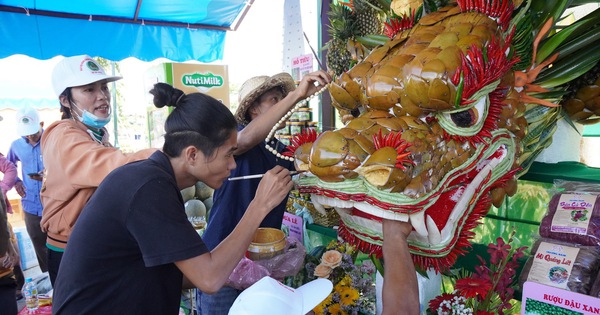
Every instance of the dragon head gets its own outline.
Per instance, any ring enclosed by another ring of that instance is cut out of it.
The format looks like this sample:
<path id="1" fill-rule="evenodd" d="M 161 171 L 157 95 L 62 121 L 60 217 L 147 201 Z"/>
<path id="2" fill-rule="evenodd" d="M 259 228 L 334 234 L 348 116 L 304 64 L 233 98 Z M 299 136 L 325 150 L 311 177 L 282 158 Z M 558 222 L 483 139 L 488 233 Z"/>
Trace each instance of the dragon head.
<path id="1" fill-rule="evenodd" d="M 465 252 L 480 218 L 486 214 L 492 204 L 499 205 L 505 196 L 516 191 L 516 174 L 519 170 L 520 141 L 526 134 L 527 122 L 523 115 L 525 109 L 515 88 L 512 67 L 518 60 L 511 48 L 512 34 L 509 24 L 513 8 L 512 1 L 483 1 L 475 7 L 472 1 L 458 1 L 458 6 L 449 6 L 423 17 L 409 29 L 402 31 L 385 44 L 373 49 L 366 58 L 336 78 L 329 88 L 333 105 L 342 111 L 356 114 L 342 129 L 298 137 L 291 147 L 297 169 L 310 171 L 296 180 L 300 193 L 309 193 L 315 206 L 327 205 L 336 209 L 340 216 L 339 235 L 365 252 L 380 255 L 383 238 L 381 219 L 390 219 L 410 222 L 413 228 L 408 240 L 413 259 L 419 267 L 444 270 L 452 266 L 459 255 Z"/>

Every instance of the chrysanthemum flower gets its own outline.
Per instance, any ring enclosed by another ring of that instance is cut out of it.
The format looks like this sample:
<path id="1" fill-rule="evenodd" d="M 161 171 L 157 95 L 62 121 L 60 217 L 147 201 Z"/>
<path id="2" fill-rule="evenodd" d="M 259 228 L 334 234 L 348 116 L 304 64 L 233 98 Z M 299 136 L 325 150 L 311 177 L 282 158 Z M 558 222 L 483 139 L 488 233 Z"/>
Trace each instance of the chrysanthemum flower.
<path id="1" fill-rule="evenodd" d="M 351 287 L 344 287 L 339 290 L 340 297 L 340 303 L 344 305 L 351 305 L 355 304 L 356 300 L 358 300 L 359 296 L 359 292 L 355 289 Z"/>
<path id="2" fill-rule="evenodd" d="M 459 294 L 467 298 L 473 298 L 477 296 L 483 297 L 492 289 L 492 285 L 490 282 L 480 279 L 476 279 L 472 277 L 466 277 L 457 280 L 456 282 L 455 289 L 458 290 Z"/>
<path id="3" fill-rule="evenodd" d="M 328 314 L 335 315 L 345 315 L 345 313 L 342 309 L 341 305 L 336 303 L 337 304 L 333 304 L 328 307 Z"/>

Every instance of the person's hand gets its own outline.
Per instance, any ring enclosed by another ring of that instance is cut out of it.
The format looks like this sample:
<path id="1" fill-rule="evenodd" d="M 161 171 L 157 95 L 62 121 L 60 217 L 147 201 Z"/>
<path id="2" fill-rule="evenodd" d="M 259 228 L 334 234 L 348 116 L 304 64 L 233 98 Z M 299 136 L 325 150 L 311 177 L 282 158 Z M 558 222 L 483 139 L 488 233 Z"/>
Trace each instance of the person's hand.
<path id="1" fill-rule="evenodd" d="M 408 222 L 404 222 L 395 220 L 383 219 L 383 222 L 382 222 L 387 234 L 390 238 L 406 240 L 412 230 L 412 225 Z"/>
<path id="2" fill-rule="evenodd" d="M 326 71 L 321 70 L 304 75 L 297 88 L 292 92 L 297 93 L 300 100 L 304 99 L 316 93 L 331 81 L 331 77 Z"/>
<path id="3" fill-rule="evenodd" d="M 14 187 L 15 187 L 15 189 L 20 196 L 22 198 L 26 196 L 25 187 L 22 181 L 20 181 L 16 183 Z"/>
<path id="4" fill-rule="evenodd" d="M 289 170 L 278 165 L 266 173 L 261 180 L 257 189 L 255 196 L 255 201 L 259 204 L 264 204 L 269 211 L 279 205 L 293 187 L 292 179 Z"/>
<path id="5" fill-rule="evenodd" d="M 10 262 L 11 262 L 11 260 L 7 252 L 4 256 L 0 256 L 0 267 L 1 267 L 5 269 L 11 268 L 12 266 Z"/>
<path id="6" fill-rule="evenodd" d="M 9 242 L 8 249 L 4 256 L 0 257 L 0 266 L 4 268 L 11 268 L 18 264 L 20 259 L 20 257 L 18 253 L 11 242 Z"/>

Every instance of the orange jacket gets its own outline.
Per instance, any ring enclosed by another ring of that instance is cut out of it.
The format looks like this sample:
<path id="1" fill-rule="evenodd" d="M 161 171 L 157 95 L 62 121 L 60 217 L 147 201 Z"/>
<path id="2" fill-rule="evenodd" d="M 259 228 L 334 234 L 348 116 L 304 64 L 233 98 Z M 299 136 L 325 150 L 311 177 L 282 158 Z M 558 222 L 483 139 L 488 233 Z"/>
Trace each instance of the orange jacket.
<path id="1" fill-rule="evenodd" d="M 118 149 L 111 146 L 108 140 L 108 134 L 106 130 L 102 144 L 95 140 L 88 132 L 88 128 L 80 122 L 73 119 L 64 119 L 51 124 L 45 131 L 41 139 L 42 155 L 45 167 L 44 180 L 41 191 L 41 196 L 43 207 L 43 212 L 41 224 L 42 228 L 48 235 L 47 243 L 51 246 L 60 249 L 64 249 L 77 219 L 84 206 L 103 179 L 114 169 L 127 163 L 149 157 L 157 149 L 147 149 L 129 154 L 124 153 Z"/>

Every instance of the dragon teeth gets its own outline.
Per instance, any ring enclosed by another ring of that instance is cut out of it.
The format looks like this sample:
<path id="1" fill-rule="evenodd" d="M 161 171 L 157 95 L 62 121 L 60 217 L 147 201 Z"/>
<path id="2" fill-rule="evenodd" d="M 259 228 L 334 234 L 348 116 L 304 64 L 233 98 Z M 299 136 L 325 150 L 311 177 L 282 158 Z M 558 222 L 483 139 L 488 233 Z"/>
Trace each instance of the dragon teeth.
<path id="1" fill-rule="evenodd" d="M 435 245 L 440 244 L 442 240 L 442 237 L 440 232 L 431 216 L 427 215 L 426 220 L 427 229 L 429 233 L 428 234 L 428 239 L 430 244 Z"/>
<path id="2" fill-rule="evenodd" d="M 427 237 L 428 234 L 427 229 L 425 223 L 425 211 L 421 211 L 410 215 L 410 222 L 413 227 L 417 233 L 418 234 L 422 236 Z"/>
<path id="3" fill-rule="evenodd" d="M 323 198 L 320 198 L 320 196 L 312 194 L 311 195 L 311 200 L 313 205 L 317 211 L 323 215 L 326 215 L 326 211 L 322 203 L 323 200 L 324 202 Z"/>

